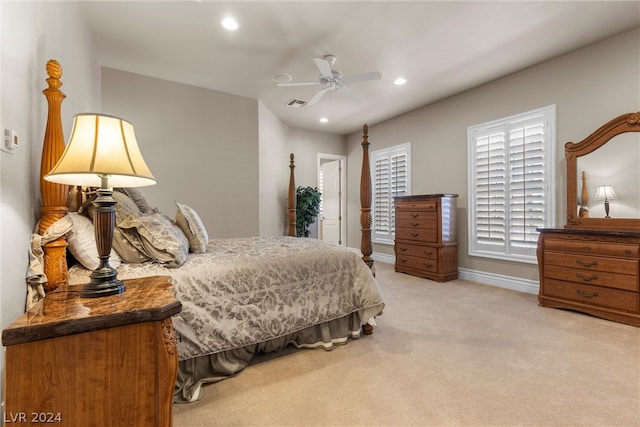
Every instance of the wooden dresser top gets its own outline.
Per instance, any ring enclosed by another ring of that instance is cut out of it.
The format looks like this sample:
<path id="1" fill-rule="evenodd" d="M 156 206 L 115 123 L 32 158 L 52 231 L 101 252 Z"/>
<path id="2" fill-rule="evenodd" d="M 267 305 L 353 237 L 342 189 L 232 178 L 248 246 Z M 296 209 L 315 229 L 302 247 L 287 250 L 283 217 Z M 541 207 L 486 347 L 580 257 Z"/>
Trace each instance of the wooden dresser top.
<path id="1" fill-rule="evenodd" d="M 124 293 L 107 297 L 93 298 L 80 298 L 81 285 L 75 286 L 63 286 L 47 294 L 45 298 L 2 331 L 2 344 L 6 346 L 109 328 L 144 322 L 162 320 L 180 312 L 182 303 L 176 299 L 169 276 L 155 276 L 142 278 L 124 280 L 126 288 Z"/>

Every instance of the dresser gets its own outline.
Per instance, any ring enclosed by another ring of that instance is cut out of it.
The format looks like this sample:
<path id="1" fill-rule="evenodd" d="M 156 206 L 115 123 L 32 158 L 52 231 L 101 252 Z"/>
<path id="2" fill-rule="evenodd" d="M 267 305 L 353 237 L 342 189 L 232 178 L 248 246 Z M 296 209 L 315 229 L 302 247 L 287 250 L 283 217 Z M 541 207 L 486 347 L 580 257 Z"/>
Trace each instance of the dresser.
<path id="1" fill-rule="evenodd" d="M 537 252 L 540 280 L 539 305 L 546 307 L 564 308 L 635 326 L 640 326 L 640 300 L 639 296 L 640 256 L 640 232 L 626 232 L 599 230 L 568 229 L 564 228 L 548 229 L 540 230 Z"/>
<path id="2" fill-rule="evenodd" d="M 30 425 L 52 424 L 64 426 L 172 426 L 173 393 L 177 372 L 177 351 L 171 316 L 182 310 L 168 277 L 157 276 L 123 281 L 127 289 L 123 294 L 98 298 L 80 298 L 79 286 L 60 286 L 2 332 L 2 341 L 5 348 L 5 408 L 4 420 L 5 424 Z"/>
<path id="3" fill-rule="evenodd" d="M 442 282 L 458 278 L 457 267 L 457 228 L 456 224 L 457 204 L 457 194 L 434 194 L 428 195 L 402 196 L 394 198 L 395 216 L 395 271 Z"/>

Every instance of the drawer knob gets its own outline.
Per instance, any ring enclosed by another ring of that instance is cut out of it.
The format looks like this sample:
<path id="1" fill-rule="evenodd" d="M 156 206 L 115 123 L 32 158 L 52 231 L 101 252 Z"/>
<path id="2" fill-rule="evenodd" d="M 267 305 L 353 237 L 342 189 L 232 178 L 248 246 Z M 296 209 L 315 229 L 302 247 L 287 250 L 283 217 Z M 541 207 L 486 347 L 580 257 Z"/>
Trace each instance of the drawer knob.
<path id="1" fill-rule="evenodd" d="M 576 263 L 585 267 L 591 267 L 599 265 L 597 261 L 586 262 L 578 259 L 577 258 Z"/>
<path id="2" fill-rule="evenodd" d="M 399 248 L 401 252 L 406 252 L 407 250 L 407 248 L 406 247 L 402 247 L 400 248 Z"/>
<path id="3" fill-rule="evenodd" d="M 411 233 L 411 235 L 412 237 L 417 238 L 419 235 L 419 233 Z"/>
<path id="4" fill-rule="evenodd" d="M 424 265 L 426 268 L 430 268 L 434 265 L 432 264 L 424 263 Z"/>
<path id="5" fill-rule="evenodd" d="M 577 278 L 581 279 L 586 282 L 593 281 L 591 280 L 595 280 L 599 277 L 595 275 L 590 276 L 586 276 L 582 274 L 578 273 L 576 275 Z"/>
<path id="6" fill-rule="evenodd" d="M 592 249 L 590 246 L 583 246 L 582 248 L 583 250 L 588 251 Z"/>
<path id="7" fill-rule="evenodd" d="M 415 213 L 413 214 L 410 215 L 410 216 L 415 219 L 419 217 L 419 214 Z"/>
<path id="8" fill-rule="evenodd" d="M 579 289 L 575 292 L 577 292 L 577 294 L 583 297 L 588 298 L 598 297 L 600 295 L 596 292 L 587 292 Z"/>
<path id="9" fill-rule="evenodd" d="M 424 253 L 425 255 L 429 256 L 434 252 L 430 251 L 426 251 L 425 249 Z"/>
<path id="10" fill-rule="evenodd" d="M 401 264 L 402 263 L 405 263 L 409 260 L 405 259 L 400 259 Z"/>
<path id="11" fill-rule="evenodd" d="M 412 222 L 411 225 L 411 226 L 416 227 L 420 226 L 419 225 L 419 223 Z"/>

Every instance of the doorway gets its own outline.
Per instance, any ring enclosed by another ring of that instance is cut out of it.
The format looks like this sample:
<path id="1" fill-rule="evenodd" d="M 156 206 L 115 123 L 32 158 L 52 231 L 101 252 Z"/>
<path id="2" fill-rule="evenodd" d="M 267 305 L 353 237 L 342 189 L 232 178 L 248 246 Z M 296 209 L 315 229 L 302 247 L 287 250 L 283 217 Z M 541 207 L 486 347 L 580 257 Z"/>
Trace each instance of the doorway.
<path id="1" fill-rule="evenodd" d="M 341 245 L 346 245 L 346 156 L 340 155 L 318 153 L 317 158 L 317 183 L 318 188 L 321 192 L 321 198 L 320 211 L 318 225 L 318 236 L 320 240 L 331 242 Z"/>

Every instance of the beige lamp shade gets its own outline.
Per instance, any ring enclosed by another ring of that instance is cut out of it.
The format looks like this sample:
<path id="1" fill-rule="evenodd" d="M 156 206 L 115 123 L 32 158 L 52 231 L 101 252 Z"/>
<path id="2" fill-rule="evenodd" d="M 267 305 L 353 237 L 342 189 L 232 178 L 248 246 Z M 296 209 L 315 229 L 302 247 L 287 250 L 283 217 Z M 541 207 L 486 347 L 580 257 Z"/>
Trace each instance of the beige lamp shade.
<path id="1" fill-rule="evenodd" d="M 597 187 L 595 198 L 597 200 L 612 200 L 617 198 L 617 197 L 611 185 L 603 185 L 605 186 L 601 186 Z"/>
<path id="2" fill-rule="evenodd" d="M 62 184 L 86 186 L 91 187 L 100 187 L 103 182 L 103 178 L 107 178 L 110 187 L 139 187 L 153 185 L 156 181 L 146 164 L 139 149 L 132 124 L 125 120 L 112 116 L 97 114 L 79 114 L 74 117 L 74 122 L 71 136 L 61 158 L 51 171 L 43 179 Z"/>

